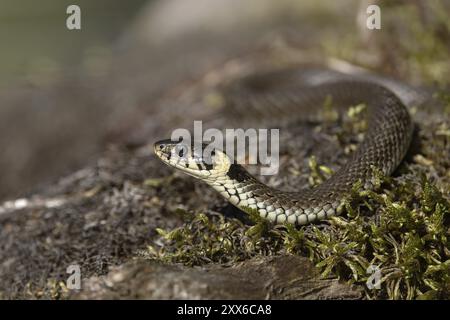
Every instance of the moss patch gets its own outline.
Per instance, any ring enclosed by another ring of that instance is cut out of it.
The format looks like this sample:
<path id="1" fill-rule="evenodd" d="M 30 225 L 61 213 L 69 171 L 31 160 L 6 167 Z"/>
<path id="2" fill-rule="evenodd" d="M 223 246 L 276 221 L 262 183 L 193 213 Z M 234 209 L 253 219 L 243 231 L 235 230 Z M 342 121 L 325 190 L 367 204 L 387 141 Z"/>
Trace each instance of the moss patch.
<path id="1" fill-rule="evenodd" d="M 234 218 L 229 219 L 217 214 L 186 214 L 186 221 L 183 226 L 170 231 L 158 230 L 160 237 L 157 241 L 161 245 L 151 245 L 146 253 L 147 258 L 188 265 L 201 265 L 209 263 L 232 263 L 244 260 L 257 255 L 273 255 L 284 253 L 307 256 L 320 270 L 324 278 L 332 273 L 341 279 L 360 285 L 365 289 L 367 298 L 411 299 L 416 298 L 450 298 L 450 252 L 449 231 L 450 205 L 436 186 L 424 177 L 420 184 L 413 180 L 398 181 L 382 178 L 376 191 L 367 192 L 355 190 L 347 205 L 348 217 L 334 217 L 327 224 L 313 225 L 298 229 L 291 225 L 273 226 L 258 217 L 254 213 L 250 215 L 254 225 L 246 225 Z M 366 284 L 372 274 L 367 272 L 370 265 L 378 267 L 381 273 L 381 289 L 369 289 Z"/>

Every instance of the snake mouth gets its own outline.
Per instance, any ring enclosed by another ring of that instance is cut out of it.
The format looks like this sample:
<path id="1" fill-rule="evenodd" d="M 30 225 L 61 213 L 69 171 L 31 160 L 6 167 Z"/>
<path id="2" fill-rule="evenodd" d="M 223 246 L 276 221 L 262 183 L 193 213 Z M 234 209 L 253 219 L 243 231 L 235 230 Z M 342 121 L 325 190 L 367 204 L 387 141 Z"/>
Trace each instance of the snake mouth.
<path id="1" fill-rule="evenodd" d="M 166 140 L 162 140 L 155 142 L 153 147 L 155 155 L 159 158 L 165 163 L 171 166 L 178 168 L 177 164 L 183 160 L 184 152 L 179 152 L 175 155 L 175 148 L 179 145 L 178 142 L 174 142 L 168 139 Z"/>

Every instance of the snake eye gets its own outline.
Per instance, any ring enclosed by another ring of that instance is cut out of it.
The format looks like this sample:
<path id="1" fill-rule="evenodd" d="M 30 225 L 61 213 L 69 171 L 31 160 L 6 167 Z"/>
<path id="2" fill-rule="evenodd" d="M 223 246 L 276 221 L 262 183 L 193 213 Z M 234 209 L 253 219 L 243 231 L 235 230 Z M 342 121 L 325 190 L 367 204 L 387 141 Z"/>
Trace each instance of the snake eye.
<path id="1" fill-rule="evenodd" d="M 162 144 L 161 145 L 160 143 L 159 148 L 161 151 L 164 147 L 164 145 Z"/>
<path id="2" fill-rule="evenodd" d="M 186 156 L 187 152 L 187 146 L 183 145 L 177 145 L 174 151 L 175 151 L 178 156 L 178 157 L 182 158 L 182 157 Z"/>

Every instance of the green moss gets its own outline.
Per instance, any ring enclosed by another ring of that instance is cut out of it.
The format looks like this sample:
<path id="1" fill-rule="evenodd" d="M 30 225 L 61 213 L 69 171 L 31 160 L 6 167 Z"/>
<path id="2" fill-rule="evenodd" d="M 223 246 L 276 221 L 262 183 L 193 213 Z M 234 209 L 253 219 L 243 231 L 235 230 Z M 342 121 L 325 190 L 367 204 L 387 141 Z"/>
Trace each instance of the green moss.
<path id="1" fill-rule="evenodd" d="M 182 263 L 189 266 L 200 265 L 213 262 L 218 263 L 231 263 L 244 260 L 259 254 L 272 254 L 281 249 L 282 239 L 269 236 L 274 233 L 269 230 L 267 222 L 259 218 L 259 221 L 252 226 L 247 226 L 237 219 L 225 219 L 222 215 L 216 214 L 207 215 L 200 213 L 201 214 L 190 215 L 182 227 L 169 231 L 158 229 L 157 230 L 164 245 L 158 248 L 155 246 L 149 246 L 147 257 L 165 262 L 174 263 Z"/>
<path id="2" fill-rule="evenodd" d="M 366 291 L 368 298 L 381 298 L 404 299 L 450 296 L 450 253 L 449 230 L 450 204 L 436 187 L 424 177 L 422 183 L 416 186 L 414 181 L 392 182 L 388 186 L 380 183 L 378 191 L 356 191 L 347 201 L 351 217 L 333 217 L 325 229 L 323 225 L 314 225 L 299 229 L 291 225 L 273 227 L 249 209 L 253 225 L 246 225 L 236 219 L 227 219 L 217 214 L 202 214 L 190 215 L 182 227 L 170 231 L 158 230 L 162 247 L 150 246 L 148 257 L 169 263 L 182 263 L 190 266 L 211 263 L 232 263 L 244 260 L 257 255 L 272 255 L 280 253 L 288 253 L 308 256 L 320 271 L 323 277 L 333 275 L 363 287 Z M 380 290 L 366 288 L 366 282 L 372 274 L 365 272 L 370 265 L 379 266 L 382 277 Z"/>
<path id="3" fill-rule="evenodd" d="M 25 286 L 25 297 L 28 299 L 44 299 L 63 300 L 68 298 L 70 290 L 66 286 L 65 281 L 59 281 L 53 278 L 49 278 L 46 283 L 44 287 L 41 287 L 34 285 L 29 281 Z"/>

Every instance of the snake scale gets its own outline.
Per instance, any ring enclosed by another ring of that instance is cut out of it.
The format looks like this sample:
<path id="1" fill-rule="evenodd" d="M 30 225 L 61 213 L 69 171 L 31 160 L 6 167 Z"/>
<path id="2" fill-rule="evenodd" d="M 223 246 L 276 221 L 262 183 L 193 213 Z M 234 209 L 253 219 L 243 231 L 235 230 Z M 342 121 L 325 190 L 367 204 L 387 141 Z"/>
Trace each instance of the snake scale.
<path id="1" fill-rule="evenodd" d="M 318 186 L 296 192 L 285 192 L 271 187 L 256 179 L 239 164 L 232 162 L 223 150 L 215 150 L 207 163 L 202 155 L 202 150 L 196 150 L 194 145 L 186 146 L 179 142 L 168 140 L 157 141 L 154 145 L 154 152 L 163 162 L 203 181 L 209 184 L 234 205 L 247 212 L 249 208 L 257 211 L 260 216 L 278 224 L 286 222 L 301 225 L 339 214 L 343 211 L 345 198 L 357 182 L 362 183 L 364 188 L 371 188 L 375 167 L 386 175 L 390 175 L 402 161 L 410 145 L 413 129 L 413 124 L 407 108 L 420 103 L 423 97 L 419 92 L 409 86 L 393 80 L 373 75 L 348 75 L 329 70 L 299 69 L 300 70 L 267 73 L 247 76 L 224 89 L 224 96 L 226 100 L 226 112 L 259 114 L 271 117 L 285 109 L 290 118 L 294 113 L 306 119 L 319 119 L 316 114 L 327 98 L 332 97 L 333 106 L 342 111 L 352 105 L 363 103 L 367 106 L 366 116 L 367 130 L 363 140 L 347 162 L 335 174 Z M 285 83 L 273 91 L 264 81 Z"/>

